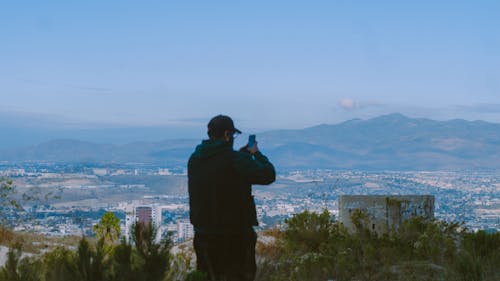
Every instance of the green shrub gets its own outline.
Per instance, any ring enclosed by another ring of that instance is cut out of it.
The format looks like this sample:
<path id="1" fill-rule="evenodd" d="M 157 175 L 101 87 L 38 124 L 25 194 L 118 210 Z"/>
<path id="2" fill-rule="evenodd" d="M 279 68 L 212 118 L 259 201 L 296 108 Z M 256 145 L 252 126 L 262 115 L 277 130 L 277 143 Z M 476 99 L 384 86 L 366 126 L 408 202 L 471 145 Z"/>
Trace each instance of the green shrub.
<path id="1" fill-rule="evenodd" d="M 368 280 L 402 280 L 491 281 L 500 279 L 500 233 L 488 234 L 482 231 L 472 232 L 461 228 L 459 224 L 425 220 L 421 218 L 414 218 L 402 223 L 397 231 L 381 235 L 371 231 L 360 224 L 356 232 L 350 233 L 340 223 L 332 221 L 328 211 L 319 214 L 308 212 L 298 214 L 287 220 L 283 230 L 274 229 L 265 233 L 270 239 L 268 244 L 261 243 L 257 246 L 259 263 L 256 281 L 325 280 L 347 281 Z M 9 251 L 7 263 L 0 270 L 0 281 L 57 281 L 61 280 L 82 281 L 90 280 L 99 281 L 136 281 L 205 280 L 206 276 L 191 269 L 191 255 L 178 255 L 173 259 L 170 254 L 171 244 L 170 238 L 158 243 L 154 242 L 155 230 L 152 226 L 137 224 L 133 229 L 131 243 L 123 240 L 118 244 L 105 243 L 103 238 L 94 243 L 82 237 L 76 250 L 71 250 L 61 247 L 56 248 L 38 257 L 29 257 L 21 258 L 22 244 L 14 244 Z"/>
<path id="2" fill-rule="evenodd" d="M 385 234 L 378 234 L 365 227 L 363 213 L 355 213 L 354 220 L 357 230 L 350 234 L 339 222 L 333 222 L 327 211 L 320 214 L 312 213 L 306 211 L 287 220 L 283 231 L 273 236 L 278 238 L 271 255 L 269 250 L 260 251 L 262 262 L 257 280 L 341 280 L 459 280 L 463 281 L 484 280 L 500 280 L 500 234 L 487 234 L 481 231 L 476 233 L 465 230 L 458 224 L 420 218 L 413 218 L 402 223 L 398 229 Z"/>

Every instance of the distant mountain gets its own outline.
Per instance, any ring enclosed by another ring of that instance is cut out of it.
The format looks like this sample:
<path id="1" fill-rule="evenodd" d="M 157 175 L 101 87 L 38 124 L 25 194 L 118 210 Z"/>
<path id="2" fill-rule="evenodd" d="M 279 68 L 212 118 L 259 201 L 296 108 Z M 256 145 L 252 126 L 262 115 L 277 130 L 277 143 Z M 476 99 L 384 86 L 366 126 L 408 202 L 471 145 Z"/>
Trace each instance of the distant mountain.
<path id="1" fill-rule="evenodd" d="M 426 119 L 414 119 L 398 114 L 391 114 L 367 120 L 356 119 L 333 125 L 321 125 L 300 130 L 284 130 L 264 132 L 257 136 L 261 148 L 279 169 L 312 168 L 363 169 L 376 170 L 453 170 L 500 169 L 500 125 L 481 121 L 467 121 L 463 120 L 437 121 Z M 15 161 L 28 160 L 42 160 L 80 162 L 84 161 L 111 162 L 145 162 L 178 165 L 185 165 L 188 157 L 199 140 L 186 140 L 155 142 L 139 142 L 122 145 L 100 144 L 71 140 L 56 140 L 25 148 L 0 152 L 0 159 Z"/>
<path id="2" fill-rule="evenodd" d="M 391 114 L 367 120 L 355 119 L 335 125 L 321 125 L 301 130 L 294 130 L 269 132 L 260 136 L 261 143 L 274 144 L 269 154 L 278 164 L 296 163 L 293 153 L 283 154 L 279 152 L 283 146 L 288 146 L 293 142 L 298 154 L 305 152 L 298 144 L 306 144 L 317 148 L 309 147 L 307 152 L 310 156 L 296 167 L 322 167 L 327 165 L 338 168 L 413 170 L 458 169 L 500 169 L 500 124 L 494 124 L 481 121 L 472 122 L 463 120 L 439 121 L 409 118 L 400 114 Z M 327 158 L 323 156 L 328 149 L 333 150 Z"/>
<path id="3" fill-rule="evenodd" d="M 160 163 L 172 165 L 185 165 L 186 157 L 189 156 L 198 140 L 169 140 L 161 142 L 137 142 L 123 145 L 101 144 L 68 139 L 62 140 L 54 140 L 37 145 L 23 148 L 0 151 L 0 159 L 10 161 L 32 161 L 79 162 L 123 163 Z"/>
<path id="4" fill-rule="evenodd" d="M 187 126 L 180 124 L 157 126 L 129 126 L 113 124 L 75 123 L 68 122 L 55 116 L 41 116 L 26 114 L 5 113 L 0 111 L 0 151 L 3 150 L 33 146 L 45 142 L 49 142 L 55 139 L 71 139 L 94 143 L 124 144 L 135 141 L 148 141 L 150 142 L 165 139 L 175 139 L 182 135 L 185 138 L 197 138 L 205 131 L 191 124 Z"/>

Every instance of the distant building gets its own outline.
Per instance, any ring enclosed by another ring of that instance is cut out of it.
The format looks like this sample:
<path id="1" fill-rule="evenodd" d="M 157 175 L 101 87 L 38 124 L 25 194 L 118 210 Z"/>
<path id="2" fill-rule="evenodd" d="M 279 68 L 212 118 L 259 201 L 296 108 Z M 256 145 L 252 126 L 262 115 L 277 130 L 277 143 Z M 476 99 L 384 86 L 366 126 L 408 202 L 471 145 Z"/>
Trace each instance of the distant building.
<path id="1" fill-rule="evenodd" d="M 135 214 L 136 222 L 148 225 L 153 223 L 153 207 L 151 206 L 137 206 L 135 209 Z"/>
<path id="2" fill-rule="evenodd" d="M 126 241 L 130 241 L 131 228 L 133 224 L 135 221 L 133 214 L 133 212 L 128 211 L 126 212 L 124 228 L 121 229 L 122 233 L 124 233 L 124 234 Z M 123 228 L 123 225 L 122 226 Z"/>
<path id="3" fill-rule="evenodd" d="M 160 241 L 162 235 L 160 227 L 161 227 L 161 207 L 154 205 L 140 205 L 132 207 L 132 212 L 126 212 L 125 225 L 125 237 L 128 242 L 131 232 L 131 228 L 134 223 L 141 223 L 147 225 L 152 224 L 153 227 L 157 229 L 156 241 Z"/>
<path id="4" fill-rule="evenodd" d="M 107 169 L 101 168 L 94 168 L 93 171 L 94 174 L 98 176 L 106 176 L 108 173 Z"/>
<path id="5" fill-rule="evenodd" d="M 170 169 L 165 169 L 159 168 L 158 171 L 158 175 L 169 175 L 173 174 L 168 170 Z"/>
<path id="6" fill-rule="evenodd" d="M 365 227 L 366 227 L 378 233 L 384 233 L 392 229 L 398 229 L 401 223 L 406 220 L 413 217 L 419 216 L 430 219 L 434 217 L 434 196 L 430 195 L 341 195 L 339 198 L 339 220 L 345 227 L 351 231 L 355 231 L 355 226 L 352 220 L 352 215 L 358 210 L 367 215 L 367 219 Z"/>
<path id="7" fill-rule="evenodd" d="M 189 220 L 180 220 L 178 221 L 177 222 L 177 242 L 181 242 L 194 237 L 194 228 L 192 224 L 191 224 Z"/>

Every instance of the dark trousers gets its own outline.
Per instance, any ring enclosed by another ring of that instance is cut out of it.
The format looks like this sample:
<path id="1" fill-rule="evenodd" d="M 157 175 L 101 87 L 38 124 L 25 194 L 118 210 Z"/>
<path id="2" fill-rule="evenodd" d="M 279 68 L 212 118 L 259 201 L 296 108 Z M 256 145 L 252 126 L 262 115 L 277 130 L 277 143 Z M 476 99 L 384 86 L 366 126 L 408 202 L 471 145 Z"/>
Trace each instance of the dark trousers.
<path id="1" fill-rule="evenodd" d="M 223 234 L 195 233 L 194 242 L 194 246 L 197 258 L 197 270 L 205 272 L 211 281 L 254 281 L 256 270 L 255 252 L 256 238 L 256 232 L 251 228 L 244 232 L 236 234 Z"/>

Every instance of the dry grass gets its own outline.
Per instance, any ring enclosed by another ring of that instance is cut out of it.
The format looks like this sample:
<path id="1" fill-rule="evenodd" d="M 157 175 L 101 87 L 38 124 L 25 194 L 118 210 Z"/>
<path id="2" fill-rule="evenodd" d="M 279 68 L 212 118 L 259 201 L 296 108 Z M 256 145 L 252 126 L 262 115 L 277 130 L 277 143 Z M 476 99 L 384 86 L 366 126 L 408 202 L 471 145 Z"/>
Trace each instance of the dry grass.
<path id="1" fill-rule="evenodd" d="M 0 226 L 0 245 L 10 247 L 17 243 L 22 244 L 22 248 L 23 252 L 35 254 L 40 254 L 51 250 L 58 246 L 61 246 L 70 249 L 75 249 L 77 246 L 81 238 L 80 236 L 75 236 L 53 237 L 35 233 L 15 232 L 9 229 Z"/>

